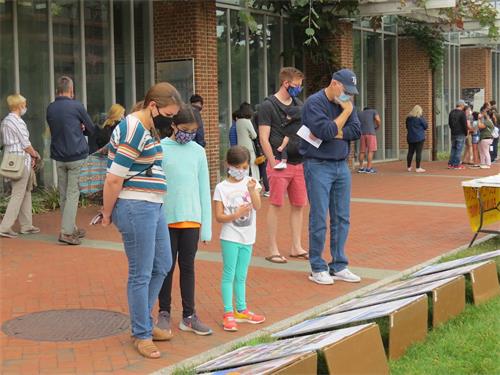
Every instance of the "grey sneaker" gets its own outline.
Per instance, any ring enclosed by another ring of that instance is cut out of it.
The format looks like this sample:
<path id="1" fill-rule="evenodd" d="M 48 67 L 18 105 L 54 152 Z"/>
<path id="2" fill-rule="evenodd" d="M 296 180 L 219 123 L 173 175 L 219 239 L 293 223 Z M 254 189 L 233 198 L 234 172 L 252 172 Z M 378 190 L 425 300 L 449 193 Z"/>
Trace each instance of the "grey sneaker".
<path id="1" fill-rule="evenodd" d="M 199 335 L 203 336 L 212 334 L 212 330 L 210 328 L 200 321 L 196 314 L 194 314 L 189 317 L 185 318 L 184 317 L 180 323 L 179 328 L 183 331 L 193 332 Z"/>
<path id="2" fill-rule="evenodd" d="M 25 229 L 21 229 L 20 233 L 23 234 L 35 234 L 40 232 L 40 228 L 33 226 L 32 226 Z"/>
<path id="3" fill-rule="evenodd" d="M 10 230 L 5 231 L 1 231 L 0 233 L 0 237 L 12 238 L 16 238 L 18 237 L 18 233 L 10 229 Z"/>
<path id="4" fill-rule="evenodd" d="M 84 238 L 86 235 L 86 230 L 81 228 L 75 228 L 75 230 L 73 234 L 75 236 L 79 238 Z"/>
<path id="5" fill-rule="evenodd" d="M 170 313 L 166 311 L 160 311 L 158 315 L 158 321 L 156 326 L 162 330 L 171 332 L 171 330 Z"/>
<path id="6" fill-rule="evenodd" d="M 64 243 L 71 245 L 80 245 L 81 243 L 81 241 L 77 236 L 73 235 L 68 235 L 61 233 L 58 239 L 59 242 Z"/>

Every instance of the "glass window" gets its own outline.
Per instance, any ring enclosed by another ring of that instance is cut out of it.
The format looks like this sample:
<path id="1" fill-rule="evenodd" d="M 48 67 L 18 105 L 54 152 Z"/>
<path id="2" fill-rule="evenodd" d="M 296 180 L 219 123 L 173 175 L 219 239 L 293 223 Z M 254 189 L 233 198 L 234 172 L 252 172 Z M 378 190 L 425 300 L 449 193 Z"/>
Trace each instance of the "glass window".
<path id="1" fill-rule="evenodd" d="M 75 97 L 80 100 L 82 99 L 82 78 L 81 74 L 82 70 L 80 23 L 80 3 L 72 0 L 53 0 L 51 4 L 51 9 L 53 24 L 54 71 L 56 81 L 62 75 L 68 75 L 73 79 L 75 88 Z M 40 2 L 36 1 L 36 5 L 35 10 L 39 8 Z M 24 5 L 24 2 L 19 3 Z"/>
<path id="2" fill-rule="evenodd" d="M 141 100 L 144 98 L 147 91 L 151 85 L 151 68 L 150 63 L 151 57 L 150 36 L 149 1 L 141 0 L 134 0 L 134 27 L 135 49 L 136 85 L 136 99 Z"/>
<path id="3" fill-rule="evenodd" d="M 9 1 L 5 2 L 0 1 L 0 49 L 1 53 L 0 58 L 0 120 L 9 112 L 6 103 L 6 98 L 9 94 L 13 93 L 15 89 L 14 74 L 14 68 L 13 33 L 13 3 Z"/>
<path id="4" fill-rule="evenodd" d="M 230 10 L 230 25 L 231 29 L 230 34 L 231 46 L 230 50 L 231 56 L 231 96 L 232 108 L 237 109 L 242 102 L 248 100 L 247 91 L 247 44 L 245 34 L 245 24 L 240 20 L 238 11 Z M 261 74 L 258 71 L 257 74 Z"/>
<path id="5" fill-rule="evenodd" d="M 52 163 L 50 157 L 50 134 L 45 122 L 47 105 L 50 101 L 50 91 L 55 82 L 49 82 L 49 76 L 50 72 L 49 65 L 48 22 L 48 7 L 46 1 L 23 1 L 17 3 L 18 25 L 19 35 L 19 50 L 20 90 L 22 95 L 26 97 L 28 105 L 28 111 L 23 118 L 27 124 L 30 132 L 30 139 L 33 146 L 44 159 L 44 166 L 40 180 L 42 184 L 51 185 L 53 181 L 52 172 Z M 59 34 L 58 38 L 58 51 L 59 67 L 64 67 L 63 56 L 72 61 L 73 55 L 73 50 L 71 46 L 62 46 L 62 41 Z M 70 55 L 61 55 L 64 51 Z M 57 5 L 53 12 L 58 10 Z M 67 24 L 72 22 L 68 19 Z M 53 43 L 56 44 L 56 38 Z M 61 22 L 61 18 L 57 19 Z"/>
<path id="6" fill-rule="evenodd" d="M 398 131 L 399 125 L 398 120 L 397 103 L 398 99 L 397 92 L 398 79 L 397 76 L 398 72 L 397 59 L 397 44 L 395 36 L 385 35 L 384 44 L 384 90 L 385 94 L 384 123 L 383 135 L 385 138 L 385 159 L 397 158 L 399 146 L 398 137 Z M 426 114 L 427 121 L 429 119 L 428 114 Z M 383 133 L 380 129 L 378 133 Z"/>
<path id="7" fill-rule="evenodd" d="M 358 88 L 361 95 L 355 95 L 355 104 L 358 110 L 362 110 L 363 104 L 362 99 L 364 95 L 364 87 L 365 87 L 362 83 L 362 59 L 361 36 L 362 31 L 358 30 L 353 30 L 353 70 L 357 77 L 358 82 L 360 83 Z"/>
<path id="8" fill-rule="evenodd" d="M 281 37 L 280 18 L 268 16 L 267 19 L 266 42 L 267 54 L 267 65 L 268 87 L 267 94 L 269 95 L 278 91 L 280 85 L 279 78 L 279 72 L 281 68 L 282 55 L 281 44 Z M 254 104 L 258 104 L 255 101 Z"/>
<path id="9" fill-rule="evenodd" d="M 111 67 L 110 60 L 110 34 L 109 3 L 96 0 L 89 0 L 84 2 L 85 30 L 86 75 L 87 93 L 87 110 L 95 124 L 101 124 L 111 103 L 112 91 Z"/>
<path id="10" fill-rule="evenodd" d="M 383 159 L 384 155 L 383 143 L 384 125 L 383 109 L 384 111 L 383 92 L 384 87 L 383 78 L 382 52 L 381 37 L 381 33 L 363 32 L 363 74 L 363 85 L 365 89 L 363 92 L 363 106 L 376 109 L 382 118 L 382 128 L 377 131 L 378 150 L 375 154 L 375 159 Z"/>
<path id="11" fill-rule="evenodd" d="M 294 66 L 295 64 L 294 48 L 293 31 L 292 25 L 289 18 L 283 18 L 283 43 L 284 47 L 283 56 L 283 66 Z"/>
<path id="12" fill-rule="evenodd" d="M 131 27 L 131 8 L 129 2 L 113 1 L 114 23 L 115 73 L 116 102 L 124 106 L 129 111 L 137 100 L 133 94 L 135 90 L 135 83 L 133 79 L 132 62 L 130 25 Z"/>
<path id="13" fill-rule="evenodd" d="M 263 101 L 267 95 L 267 91 L 265 85 L 265 78 L 263 72 L 263 68 L 265 63 L 264 58 L 264 34 L 263 15 L 254 15 L 257 26 L 255 31 L 249 31 L 250 68 L 250 102 L 255 105 Z"/>
<path id="14" fill-rule="evenodd" d="M 220 156 L 219 160 L 224 160 L 225 154 L 229 146 L 229 138 L 228 133 L 231 122 L 231 104 L 229 98 L 228 88 L 229 82 L 228 55 L 228 38 L 227 11 L 218 9 L 216 12 L 217 21 L 216 34 L 217 32 L 218 74 L 218 85 L 219 121 L 219 150 Z M 222 168 L 224 163 L 220 163 L 221 169 L 220 173 L 223 173 Z"/>

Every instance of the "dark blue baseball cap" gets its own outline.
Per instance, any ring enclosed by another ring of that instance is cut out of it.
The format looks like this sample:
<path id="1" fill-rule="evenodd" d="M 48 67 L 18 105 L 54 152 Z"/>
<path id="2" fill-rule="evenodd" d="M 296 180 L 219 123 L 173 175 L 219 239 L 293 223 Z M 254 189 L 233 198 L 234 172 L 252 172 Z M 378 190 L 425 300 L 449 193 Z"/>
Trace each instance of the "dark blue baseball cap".
<path id="1" fill-rule="evenodd" d="M 333 74 L 332 79 L 333 79 L 339 82 L 344 86 L 344 90 L 346 94 L 351 95 L 355 95 L 359 94 L 356 86 L 357 80 L 355 73 L 348 69 L 341 69 Z"/>

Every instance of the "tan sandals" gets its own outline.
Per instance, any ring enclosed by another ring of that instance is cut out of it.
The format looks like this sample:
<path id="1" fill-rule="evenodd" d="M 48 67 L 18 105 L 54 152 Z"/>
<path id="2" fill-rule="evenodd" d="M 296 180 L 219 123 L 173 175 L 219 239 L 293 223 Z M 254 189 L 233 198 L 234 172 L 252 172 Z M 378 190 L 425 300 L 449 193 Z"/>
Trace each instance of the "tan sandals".
<path id="1" fill-rule="evenodd" d="M 134 346 L 140 354 L 146 358 L 151 359 L 157 359 L 161 357 L 161 354 L 157 346 L 153 343 L 152 339 L 136 339 L 132 342 Z"/>
<path id="2" fill-rule="evenodd" d="M 172 330 L 164 330 L 159 328 L 155 326 L 152 331 L 152 340 L 155 341 L 167 341 L 171 339 L 172 339 L 173 335 L 171 331 Z"/>

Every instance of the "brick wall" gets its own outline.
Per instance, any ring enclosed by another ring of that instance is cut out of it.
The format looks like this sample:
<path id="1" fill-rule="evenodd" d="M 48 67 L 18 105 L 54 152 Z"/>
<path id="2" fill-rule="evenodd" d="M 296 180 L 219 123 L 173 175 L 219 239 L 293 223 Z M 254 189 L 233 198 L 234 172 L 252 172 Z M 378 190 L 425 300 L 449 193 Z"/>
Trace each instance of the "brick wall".
<path id="1" fill-rule="evenodd" d="M 155 61 L 157 62 L 174 59 L 194 58 L 195 82 L 195 91 L 204 98 L 204 108 L 202 112 L 202 116 L 205 126 L 206 150 L 210 171 L 211 184 L 216 183 L 219 167 L 219 132 L 218 128 L 217 55 L 216 24 L 216 13 L 215 0 L 201 0 L 175 1 L 154 1 L 154 8 Z"/>
<path id="2" fill-rule="evenodd" d="M 492 53 L 490 48 L 460 48 L 460 79 L 461 89 L 468 88 L 485 88 L 485 101 L 489 101 L 492 100 Z"/>
<path id="3" fill-rule="evenodd" d="M 337 32 L 326 39 L 324 48 L 329 48 L 335 51 L 337 58 L 337 67 L 353 69 L 353 31 L 351 23 L 341 22 L 338 26 Z M 306 94 L 309 95 L 328 85 L 331 79 L 333 72 L 328 64 L 323 61 L 313 62 L 306 54 L 305 65 L 305 71 L 306 79 L 305 83 L 306 87 Z"/>
<path id="4" fill-rule="evenodd" d="M 406 138 L 407 134 L 405 123 L 406 117 L 415 105 L 420 105 L 423 110 L 423 114 L 429 125 L 426 135 L 426 140 L 424 146 L 423 158 L 427 160 L 431 158 L 432 143 L 432 130 L 433 126 L 432 119 L 432 72 L 429 63 L 429 58 L 425 51 L 418 46 L 413 38 L 400 38 L 398 51 L 399 59 L 399 120 L 400 127 L 399 144 L 400 149 L 408 149 Z M 399 157 L 404 158 L 407 154 L 403 151 Z"/>

